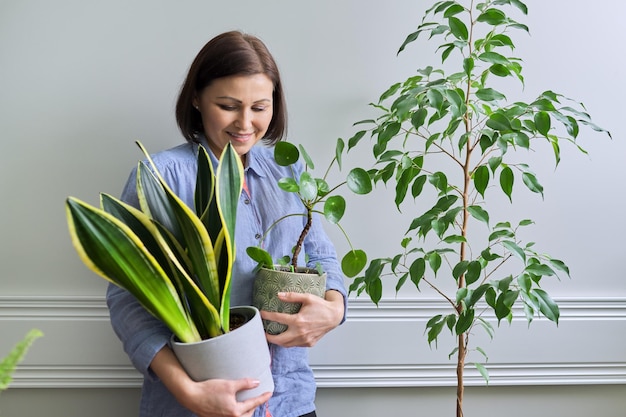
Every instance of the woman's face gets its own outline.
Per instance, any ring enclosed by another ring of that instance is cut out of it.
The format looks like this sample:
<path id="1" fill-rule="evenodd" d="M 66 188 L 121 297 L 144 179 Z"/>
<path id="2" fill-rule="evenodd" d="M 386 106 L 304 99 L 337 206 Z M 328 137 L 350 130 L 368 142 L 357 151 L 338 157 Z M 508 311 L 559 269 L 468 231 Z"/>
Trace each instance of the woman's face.
<path id="1" fill-rule="evenodd" d="M 201 114 L 204 130 L 209 146 L 215 155 L 219 157 L 227 144 L 231 142 L 237 152 L 241 157 L 245 156 L 250 149 L 263 138 L 272 119 L 273 113 L 273 84 L 270 78 L 264 74 L 236 75 L 216 79 L 197 94 L 193 104 Z"/>

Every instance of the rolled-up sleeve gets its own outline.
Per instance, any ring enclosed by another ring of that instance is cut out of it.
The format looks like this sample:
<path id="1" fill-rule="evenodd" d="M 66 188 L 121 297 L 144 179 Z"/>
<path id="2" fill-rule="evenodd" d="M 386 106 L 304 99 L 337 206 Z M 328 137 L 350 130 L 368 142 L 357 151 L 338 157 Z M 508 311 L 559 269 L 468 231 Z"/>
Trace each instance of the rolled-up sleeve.
<path id="1" fill-rule="evenodd" d="M 150 365 L 156 354 L 168 343 L 172 333 L 163 323 L 147 312 L 132 294 L 110 283 L 107 292 L 107 303 L 110 313 L 111 324 L 116 334 L 122 342 L 124 350 L 127 354 L 135 368 L 145 376 L 152 379 L 157 378 L 150 369 Z"/>

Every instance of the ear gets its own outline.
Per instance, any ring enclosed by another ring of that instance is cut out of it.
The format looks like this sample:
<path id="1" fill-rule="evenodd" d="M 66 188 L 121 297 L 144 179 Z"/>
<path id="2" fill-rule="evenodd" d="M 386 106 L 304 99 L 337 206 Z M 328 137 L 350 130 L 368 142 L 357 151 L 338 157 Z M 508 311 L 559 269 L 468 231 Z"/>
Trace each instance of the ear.
<path id="1" fill-rule="evenodd" d="M 199 100 L 197 94 L 194 94 L 192 101 L 192 106 L 197 109 L 198 109 L 199 105 Z"/>

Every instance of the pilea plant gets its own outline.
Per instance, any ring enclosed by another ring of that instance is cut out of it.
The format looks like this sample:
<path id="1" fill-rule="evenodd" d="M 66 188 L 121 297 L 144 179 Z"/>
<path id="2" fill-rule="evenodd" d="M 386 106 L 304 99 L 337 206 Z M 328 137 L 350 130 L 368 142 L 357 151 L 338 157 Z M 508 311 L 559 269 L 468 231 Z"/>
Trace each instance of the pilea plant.
<path id="1" fill-rule="evenodd" d="M 545 91 L 530 102 L 509 102 L 501 88 L 492 87 L 504 85 L 503 80 L 512 79 L 524 85 L 520 58 L 512 56 L 514 44 L 510 34 L 529 31 L 528 27 L 512 19 L 508 12 L 527 15 L 527 6 L 519 0 L 489 0 L 477 2 L 439 1 L 427 10 L 416 31 L 407 36 L 398 53 L 424 34 L 431 41 L 443 39 L 437 48 L 444 70 L 426 66 L 404 81 L 392 85 L 373 106 L 379 116 L 355 123 L 366 128 L 357 132 L 348 142 L 349 149 L 355 148 L 369 132 L 376 164 L 369 172 L 376 184 L 395 184 L 394 202 L 401 211 L 413 210 L 414 217 L 400 240 L 399 253 L 383 258 L 373 259 L 363 275 L 354 279 L 349 290 L 361 294 L 364 290 L 377 305 L 382 296 L 383 278 L 396 277 L 396 292 L 408 281 L 420 290 L 427 286 L 451 307 L 428 320 L 425 333 L 429 344 L 436 343 L 442 331 L 447 328 L 455 336 L 456 344 L 450 355 L 456 357 L 457 390 L 456 415 L 463 416 L 464 372 L 469 352 L 479 352 L 475 365 L 488 382 L 485 351 L 469 345 L 470 335 L 480 326 L 492 337 L 495 326 L 486 319 L 486 312 L 493 311 L 498 322 L 512 319 L 514 306 L 521 306 L 529 323 L 540 314 L 558 324 L 560 308 L 541 286 L 543 279 L 570 274 L 564 262 L 536 250 L 533 242 L 523 242 L 518 231 L 534 223 L 529 218 L 518 221 L 499 219 L 504 213 L 493 213 L 494 197 L 503 196 L 513 204 L 514 190 L 522 184 L 533 193 L 543 196 L 543 187 L 530 166 L 539 152 L 549 149 L 558 166 L 561 142 L 571 142 L 579 151 L 586 152 L 577 144 L 581 125 L 609 134 L 605 130 L 593 124 L 583 105 L 552 91 Z M 545 140 L 550 146 L 538 146 Z M 445 273 L 451 280 L 441 280 Z"/>
<path id="2" fill-rule="evenodd" d="M 278 185 L 283 191 L 297 194 L 298 198 L 302 204 L 302 212 L 290 213 L 276 220 L 264 233 L 258 246 L 247 248 L 247 254 L 261 265 L 272 269 L 275 263 L 282 265 L 290 265 L 293 270 L 298 268 L 298 257 L 314 219 L 315 212 L 339 228 L 350 246 L 350 250 L 342 257 L 341 264 L 343 272 L 349 277 L 354 277 L 364 268 L 367 262 L 367 257 L 363 250 L 353 248 L 348 236 L 339 223 L 345 213 L 346 205 L 345 198 L 337 192 L 345 184 L 354 194 L 366 194 L 372 191 L 372 182 L 367 172 L 361 168 L 354 168 L 347 175 L 345 180 L 331 187 L 326 180 L 335 163 L 340 171 L 342 167 L 342 157 L 345 150 L 345 142 L 339 138 L 336 143 L 334 155 L 322 177 L 314 177 L 312 171 L 316 168 L 313 160 L 302 145 L 297 146 L 292 143 L 285 141 L 278 142 L 274 149 L 274 159 L 278 165 L 291 168 L 291 175 L 280 179 Z M 273 260 L 270 254 L 262 248 L 263 241 L 267 235 L 278 223 L 291 216 L 302 216 L 307 218 L 299 235 L 293 237 L 294 244 L 292 254 L 286 255 L 277 260 Z M 299 172 L 296 164 L 302 158 L 303 170 Z"/>

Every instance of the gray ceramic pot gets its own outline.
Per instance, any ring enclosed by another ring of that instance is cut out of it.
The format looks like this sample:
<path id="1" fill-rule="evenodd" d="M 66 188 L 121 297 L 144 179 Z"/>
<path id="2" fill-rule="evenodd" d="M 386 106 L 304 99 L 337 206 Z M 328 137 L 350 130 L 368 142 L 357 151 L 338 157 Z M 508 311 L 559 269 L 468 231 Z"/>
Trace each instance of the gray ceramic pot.
<path id="1" fill-rule="evenodd" d="M 277 266 L 278 270 L 273 270 L 265 268 L 261 268 L 257 273 L 255 280 L 253 291 L 253 305 L 260 310 L 293 314 L 297 313 L 301 307 L 301 303 L 294 303 L 284 302 L 278 299 L 277 292 L 288 292 L 309 293 L 324 298 L 326 289 L 326 273 L 319 275 L 315 269 L 301 267 L 297 268 L 296 272 L 292 272 L 287 268 Z M 263 320 L 263 324 L 267 333 L 273 335 L 282 333 L 287 329 L 287 325 L 267 320 Z"/>
<path id="2" fill-rule="evenodd" d="M 231 380 L 245 378 L 251 378 L 259 380 L 261 384 L 254 389 L 237 392 L 237 401 L 243 401 L 274 390 L 274 385 L 270 367 L 270 354 L 259 312 L 255 307 L 249 306 L 231 308 L 231 314 L 242 314 L 249 320 L 240 327 L 220 336 L 195 343 L 180 343 L 172 337 L 170 344 L 176 356 L 190 377 L 196 381 L 202 381 L 210 379 L 224 379 Z"/>

